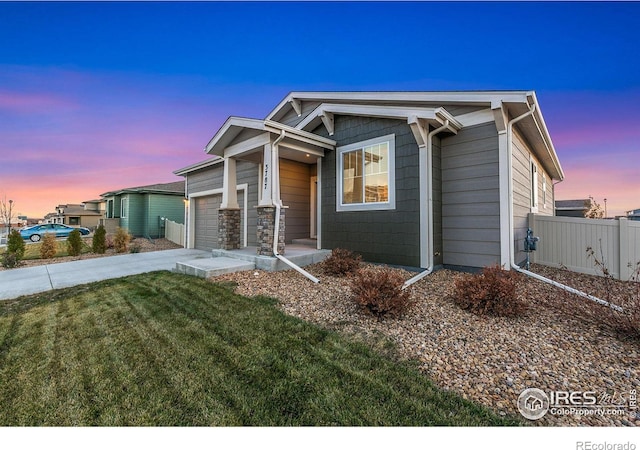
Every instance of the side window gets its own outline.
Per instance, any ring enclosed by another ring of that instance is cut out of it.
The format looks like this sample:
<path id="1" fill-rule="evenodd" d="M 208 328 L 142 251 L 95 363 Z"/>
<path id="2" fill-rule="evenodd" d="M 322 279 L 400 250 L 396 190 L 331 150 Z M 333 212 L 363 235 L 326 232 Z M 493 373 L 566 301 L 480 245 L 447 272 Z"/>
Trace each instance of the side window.
<path id="1" fill-rule="evenodd" d="M 538 212 L 538 172 L 536 163 L 531 159 L 531 196 L 530 194 L 531 202 L 531 208 L 532 212 Z"/>
<path id="2" fill-rule="evenodd" d="M 120 217 L 122 218 L 126 218 L 127 217 L 128 205 L 128 197 L 123 197 L 121 201 L 121 213 Z"/>
<path id="3" fill-rule="evenodd" d="M 337 195 L 336 202 L 338 211 L 376 210 L 395 209 L 395 135 L 388 135 L 382 137 L 344 146 L 337 148 L 336 170 L 337 174 Z"/>

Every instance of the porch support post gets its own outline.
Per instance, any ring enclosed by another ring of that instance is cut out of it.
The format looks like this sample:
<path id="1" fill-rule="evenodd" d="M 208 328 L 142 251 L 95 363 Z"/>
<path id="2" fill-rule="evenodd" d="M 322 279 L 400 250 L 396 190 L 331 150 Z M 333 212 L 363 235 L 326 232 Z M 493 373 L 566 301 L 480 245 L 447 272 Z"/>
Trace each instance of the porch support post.
<path id="1" fill-rule="evenodd" d="M 237 189 L 236 160 L 231 157 L 225 157 L 223 168 L 223 183 L 222 202 L 219 209 L 239 209 L 237 198 Z"/>
<path id="2" fill-rule="evenodd" d="M 273 242 L 274 236 L 277 236 L 278 242 L 278 254 L 285 255 L 285 208 L 280 209 L 279 229 L 276 233 L 275 226 L 275 222 L 276 206 L 268 206 L 264 207 L 258 206 L 257 211 L 258 220 L 257 227 L 257 254 L 263 256 L 274 256 L 273 249 Z"/>
<path id="3" fill-rule="evenodd" d="M 272 150 L 271 144 L 269 143 L 264 145 L 263 156 L 263 169 L 262 178 L 260 182 L 261 197 L 260 199 L 259 206 L 273 206 L 272 191 L 273 173 Z"/>

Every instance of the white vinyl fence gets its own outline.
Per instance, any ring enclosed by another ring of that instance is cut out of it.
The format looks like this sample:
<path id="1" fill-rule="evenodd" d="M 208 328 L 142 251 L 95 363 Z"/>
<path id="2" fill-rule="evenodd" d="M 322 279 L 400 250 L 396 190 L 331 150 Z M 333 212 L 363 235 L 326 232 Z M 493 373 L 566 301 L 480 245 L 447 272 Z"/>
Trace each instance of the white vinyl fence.
<path id="1" fill-rule="evenodd" d="M 174 222 L 167 219 L 165 221 L 165 238 L 175 243 L 184 247 L 185 241 L 185 225 Z"/>
<path id="2" fill-rule="evenodd" d="M 595 266 L 593 257 L 590 258 L 587 249 L 592 248 L 598 261 L 602 261 L 612 276 L 621 280 L 629 280 L 633 274 L 636 265 L 640 260 L 640 222 L 633 221 L 623 218 L 616 220 L 593 219 L 549 216 L 530 214 L 529 223 L 534 235 L 540 237 L 536 251 L 531 254 L 532 262 L 557 267 L 565 267 L 573 271 L 582 273 L 603 275 Z"/>

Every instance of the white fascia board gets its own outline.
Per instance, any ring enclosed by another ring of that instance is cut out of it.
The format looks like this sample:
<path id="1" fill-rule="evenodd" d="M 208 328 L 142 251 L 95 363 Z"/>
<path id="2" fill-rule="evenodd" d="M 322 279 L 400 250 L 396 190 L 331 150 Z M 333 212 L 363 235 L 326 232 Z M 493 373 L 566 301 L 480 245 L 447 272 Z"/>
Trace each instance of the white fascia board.
<path id="1" fill-rule="evenodd" d="M 215 157 L 205 160 L 177 170 L 172 173 L 180 176 L 184 176 L 189 173 L 204 168 L 220 163 L 224 161 L 224 159 L 216 155 Z"/>
<path id="2" fill-rule="evenodd" d="M 215 135 L 214 135 L 205 148 L 205 153 L 210 153 L 213 148 L 228 131 L 232 127 L 248 128 L 260 130 L 264 130 L 264 121 L 256 119 L 253 119 L 231 116 L 225 122 Z"/>
<path id="3" fill-rule="evenodd" d="M 296 128 L 292 127 L 270 120 L 265 120 L 264 122 L 266 130 L 278 134 L 282 131 L 285 131 L 288 135 L 300 141 L 309 143 L 328 149 L 335 149 L 336 141 L 332 139 L 327 138 Z"/>
<path id="4" fill-rule="evenodd" d="M 291 103 L 294 99 L 299 102 L 310 101 L 324 101 L 328 103 L 339 101 L 375 101 L 416 102 L 430 102 L 476 104 L 485 104 L 493 106 L 500 102 L 526 102 L 526 98 L 531 95 L 531 91 L 450 91 L 430 92 L 392 91 L 385 92 L 375 91 L 373 92 L 291 92 L 272 110 L 266 119 L 271 119 Z"/>
<path id="5" fill-rule="evenodd" d="M 412 108 L 392 106 L 361 105 L 324 103 L 319 106 L 302 121 L 295 128 L 302 129 L 326 113 L 337 114 L 396 119 L 406 119 L 413 117 L 430 121 L 435 121 L 440 124 L 444 123 L 444 120 L 449 120 L 454 127 L 462 126 L 457 120 L 443 108 Z"/>
<path id="6" fill-rule="evenodd" d="M 564 174 L 550 136 L 539 104 L 534 91 L 531 94 L 532 99 L 536 106 L 536 110 L 533 115 L 537 128 L 544 140 L 546 147 L 559 176 L 561 182 L 564 178 Z"/>
<path id="7" fill-rule="evenodd" d="M 227 158 L 237 156 L 255 149 L 262 147 L 270 142 L 270 132 L 266 132 L 259 135 L 238 143 L 225 148 L 224 151 L 224 157 Z"/>

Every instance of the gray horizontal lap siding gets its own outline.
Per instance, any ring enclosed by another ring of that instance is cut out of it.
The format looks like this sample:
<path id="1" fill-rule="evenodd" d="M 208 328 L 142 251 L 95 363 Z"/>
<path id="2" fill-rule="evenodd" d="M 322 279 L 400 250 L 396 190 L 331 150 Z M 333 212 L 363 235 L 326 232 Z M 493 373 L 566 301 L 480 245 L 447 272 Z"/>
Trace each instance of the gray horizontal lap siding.
<path id="1" fill-rule="evenodd" d="M 331 138 L 337 141 L 337 146 L 342 146 L 390 134 L 395 134 L 396 194 L 396 209 L 392 210 L 336 212 L 336 152 L 327 152 L 322 162 L 321 172 L 322 190 L 322 215 L 321 220 L 323 248 L 345 248 L 361 254 L 366 261 L 412 266 L 420 266 L 419 199 L 418 148 L 407 121 L 337 115 L 335 119 L 335 133 Z M 313 133 L 327 136 L 326 130 L 321 125 Z"/>
<path id="2" fill-rule="evenodd" d="M 446 266 L 483 267 L 500 263 L 499 173 L 498 160 L 498 141 L 497 132 L 494 122 L 463 129 L 457 135 L 443 138 L 441 143 L 442 207 L 443 261 Z"/>
<path id="3" fill-rule="evenodd" d="M 248 184 L 248 208 L 247 217 L 242 219 L 244 225 L 244 220 L 247 220 L 247 226 L 248 230 L 247 234 L 248 246 L 255 246 L 257 239 L 257 212 L 255 207 L 258 205 L 258 165 L 254 163 L 246 161 L 237 161 L 236 167 L 237 179 L 237 184 Z M 187 174 L 187 195 L 222 188 L 223 182 L 223 162 L 209 167 Z"/>

